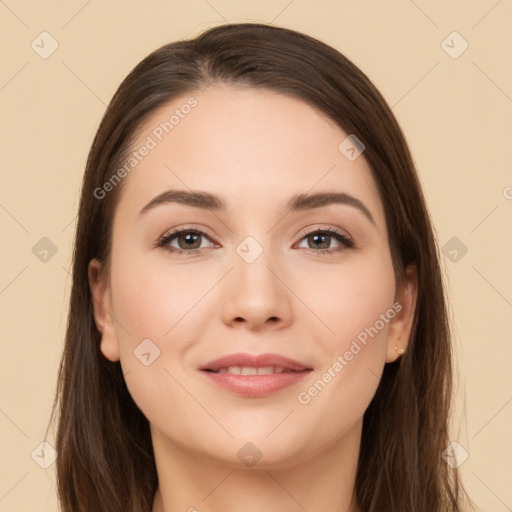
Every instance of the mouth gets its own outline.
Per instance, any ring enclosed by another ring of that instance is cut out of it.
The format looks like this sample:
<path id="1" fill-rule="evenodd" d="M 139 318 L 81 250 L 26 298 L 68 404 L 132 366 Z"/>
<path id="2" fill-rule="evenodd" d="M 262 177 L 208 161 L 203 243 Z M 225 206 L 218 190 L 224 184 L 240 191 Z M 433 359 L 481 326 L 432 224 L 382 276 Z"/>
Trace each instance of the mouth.
<path id="1" fill-rule="evenodd" d="M 209 380 L 218 386 L 231 392 L 246 397 L 266 397 L 292 385 L 296 384 L 309 374 L 314 369 L 295 360 L 276 354 L 268 354 L 254 355 L 240 353 L 222 357 L 210 362 L 199 369 Z"/>
<path id="2" fill-rule="evenodd" d="M 273 366 L 258 367 L 242 366 L 231 366 L 227 367 L 224 367 L 217 370 L 205 369 L 204 371 L 221 374 L 225 374 L 226 373 L 234 375 L 268 375 L 295 372 L 298 370 L 293 370 L 280 366 L 275 367 Z"/>

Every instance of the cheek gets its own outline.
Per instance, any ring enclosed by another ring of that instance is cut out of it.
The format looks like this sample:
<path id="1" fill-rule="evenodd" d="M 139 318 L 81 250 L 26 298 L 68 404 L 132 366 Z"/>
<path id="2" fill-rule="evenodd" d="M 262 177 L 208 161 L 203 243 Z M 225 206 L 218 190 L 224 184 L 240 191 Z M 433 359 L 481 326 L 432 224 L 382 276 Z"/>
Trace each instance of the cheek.
<path id="1" fill-rule="evenodd" d="M 323 363 L 314 376 L 299 391 L 297 395 L 298 402 L 310 413 L 315 414 L 328 409 L 334 420 L 330 425 L 323 425 L 322 429 L 328 430 L 350 425 L 363 415 L 378 386 L 386 357 L 386 341 L 390 322 L 397 312 L 393 307 L 395 295 L 395 279 L 390 257 L 385 257 L 386 252 L 380 252 L 380 258 L 362 260 L 337 272 L 331 272 L 323 296 L 317 291 L 314 296 L 309 295 L 313 301 L 317 296 L 317 307 L 325 323 L 331 332 L 319 337 L 317 346 L 323 353 Z"/>
<path id="2" fill-rule="evenodd" d="M 113 307 L 116 319 L 121 363 L 127 386 L 134 401 L 150 421 L 157 423 L 171 421 L 175 430 L 185 433 L 195 417 L 200 416 L 201 411 L 196 410 L 192 401 L 179 383 L 183 381 L 182 365 L 189 347 L 203 330 L 203 322 L 209 317 L 204 308 L 208 301 L 200 301 L 201 297 L 211 286 L 211 278 L 205 281 L 205 277 L 179 266 L 173 268 L 169 265 L 149 265 L 142 255 L 123 256 L 119 250 L 110 274 L 113 292 Z M 170 403 L 185 413 L 178 418 L 172 417 Z"/>
<path id="3" fill-rule="evenodd" d="M 331 356 L 347 349 L 352 339 L 379 321 L 378 327 L 384 338 L 387 331 L 387 323 L 383 326 L 380 321 L 380 315 L 385 313 L 393 305 L 395 294 L 395 278 L 391 259 L 386 250 L 382 250 L 363 258 L 355 257 L 345 265 L 340 265 L 337 269 L 334 264 L 322 274 L 317 271 L 315 277 L 305 284 L 304 288 L 307 292 L 308 303 L 318 312 L 328 329 L 324 338 L 326 350 Z"/>
<path id="4" fill-rule="evenodd" d="M 320 418 L 325 417 L 325 411 L 329 411 L 329 421 L 318 424 L 318 431 L 327 439 L 340 435 L 362 418 L 378 387 L 386 356 L 386 340 L 390 322 L 396 313 L 393 307 L 395 292 L 395 282 L 391 259 L 382 256 L 385 252 L 380 257 L 352 266 L 351 271 L 333 275 L 329 287 L 331 300 L 325 302 L 325 313 L 328 317 L 335 334 L 322 339 L 321 343 L 325 357 L 324 364 L 312 379 L 299 390 L 297 399 L 306 416 Z"/>
<path id="5" fill-rule="evenodd" d="M 148 264 L 147 258 L 142 255 L 123 258 L 118 256 L 115 267 L 112 268 L 112 288 L 114 292 L 113 300 L 116 316 L 130 334 L 131 343 L 138 343 L 146 338 L 152 339 L 158 344 L 162 344 L 186 323 L 186 316 L 196 305 L 208 283 L 202 283 L 200 279 L 194 272 L 186 271 L 179 267 L 174 269 L 165 263 L 161 265 Z M 125 333 L 121 330 L 120 335 L 126 340 Z"/>

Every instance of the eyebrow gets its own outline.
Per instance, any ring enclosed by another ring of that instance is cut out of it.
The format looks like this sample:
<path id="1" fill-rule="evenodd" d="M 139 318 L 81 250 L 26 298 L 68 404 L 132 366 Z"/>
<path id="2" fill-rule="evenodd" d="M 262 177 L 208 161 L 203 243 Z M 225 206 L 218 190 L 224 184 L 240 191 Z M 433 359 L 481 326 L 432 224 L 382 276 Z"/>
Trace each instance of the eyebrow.
<path id="1" fill-rule="evenodd" d="M 142 215 L 155 208 L 162 205 L 172 203 L 177 203 L 216 212 L 223 212 L 227 211 L 227 202 L 220 196 L 204 191 L 168 190 L 158 195 L 142 208 L 139 215 Z M 292 196 L 288 202 L 285 208 L 286 213 L 298 212 L 327 206 L 333 204 L 339 204 L 351 206 L 359 210 L 375 226 L 375 221 L 369 209 L 358 199 L 348 194 L 339 192 L 318 192 L 313 194 L 303 193 Z"/>

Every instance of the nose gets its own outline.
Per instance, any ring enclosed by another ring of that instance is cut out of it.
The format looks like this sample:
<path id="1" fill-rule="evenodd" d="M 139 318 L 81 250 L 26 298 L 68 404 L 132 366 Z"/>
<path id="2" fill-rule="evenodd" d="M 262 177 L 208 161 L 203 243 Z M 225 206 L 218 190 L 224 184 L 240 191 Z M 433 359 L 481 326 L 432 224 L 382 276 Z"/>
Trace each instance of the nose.
<path id="1" fill-rule="evenodd" d="M 243 326 L 252 331 L 258 331 L 264 329 L 278 330 L 290 325 L 293 319 L 293 313 L 291 301 L 292 292 L 286 282 L 286 273 L 278 268 L 275 261 L 272 263 L 269 252 L 265 251 L 251 264 L 245 261 L 236 254 L 234 260 L 234 267 L 227 277 L 227 282 L 224 290 L 225 298 L 222 310 L 223 322 L 231 327 Z"/>

